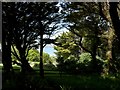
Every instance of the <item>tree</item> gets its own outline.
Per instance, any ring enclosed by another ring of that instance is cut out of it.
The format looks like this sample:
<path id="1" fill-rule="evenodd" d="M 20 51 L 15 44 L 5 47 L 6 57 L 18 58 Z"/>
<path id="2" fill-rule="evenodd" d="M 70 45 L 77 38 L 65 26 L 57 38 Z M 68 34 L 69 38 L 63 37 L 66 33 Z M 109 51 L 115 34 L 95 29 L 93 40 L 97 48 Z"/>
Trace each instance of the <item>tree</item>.
<path id="1" fill-rule="evenodd" d="M 2 30 L 3 29 L 2 35 L 3 33 L 2 38 L 2 53 L 4 53 L 2 58 L 4 59 L 2 61 L 4 69 L 5 72 L 9 72 L 12 71 L 12 67 L 11 52 L 11 46 L 12 42 L 11 44 L 12 39 L 11 35 L 12 36 L 11 30 L 12 31 L 14 27 L 13 28 L 13 23 L 14 23 L 12 19 L 14 17 L 12 16 L 14 5 L 13 3 L 9 3 L 8 5 L 5 3 L 3 3 L 2 6 L 3 11 L 2 12 L 2 18 L 3 16 L 2 21 L 2 26 L 3 24 L 2 28 L 3 26 Z"/>
<path id="2" fill-rule="evenodd" d="M 118 25 L 119 23 L 120 25 L 119 20 L 120 22 L 118 14 L 120 13 L 118 7 L 119 9 L 119 3 L 105 2 L 107 3 L 101 3 L 103 4 L 99 3 L 100 13 L 100 14 L 108 23 L 109 21 L 108 35 L 107 34 L 108 44 L 108 48 L 106 54 L 108 62 L 108 71 L 113 73 L 117 71 L 116 64 L 115 65 L 116 59 L 117 57 L 115 53 L 116 53 L 115 48 L 116 47 L 118 47 L 113 43 L 117 42 L 120 43 L 118 42 L 119 38 L 119 29 Z M 117 39 L 116 37 L 117 35 Z"/>
<path id="3" fill-rule="evenodd" d="M 103 20 L 99 14 L 99 8 L 98 3 L 87 3 L 83 2 L 85 3 L 72 3 L 66 4 L 68 5 L 63 8 L 65 8 L 64 13 L 66 13 L 65 21 L 67 22 L 66 26 L 69 31 L 71 31 L 71 32 L 79 37 L 79 49 L 81 49 L 81 48 L 85 51 L 91 54 L 93 63 L 93 68 L 97 67 L 98 65 L 97 66 L 97 61 L 96 57 L 99 52 L 97 51 L 101 49 L 97 48 L 102 44 L 102 42 L 100 38 L 103 33 L 102 29 L 106 30 L 107 26 L 105 25 L 107 25 L 105 21 Z M 89 8 L 89 12 L 88 10 Z"/>
<path id="4" fill-rule="evenodd" d="M 40 56 L 39 51 L 33 48 L 34 49 L 30 49 L 28 53 L 27 59 L 30 61 L 35 62 L 39 62 Z"/>
<path id="5" fill-rule="evenodd" d="M 119 12 L 119 8 L 118 3 L 110 3 L 106 2 L 101 4 L 102 3 L 73 3 L 70 2 L 65 4 L 63 2 L 63 14 L 64 12 L 66 16 L 64 20 L 65 21 L 68 23 L 65 25 L 64 26 L 79 37 L 80 38 L 79 42 L 80 41 L 79 45 L 83 50 L 89 52 L 92 56 L 93 60 L 93 66 L 94 68 L 97 67 L 96 56 L 101 54 L 101 52 L 104 52 L 104 55 L 100 55 L 103 56 L 108 60 L 108 71 L 115 71 L 115 67 L 117 67 L 114 65 L 115 59 L 116 58 L 114 54 L 115 52 L 113 48 L 117 46 L 113 46 L 113 42 L 116 38 L 116 35 L 117 35 L 119 38 L 118 32 L 119 28 L 118 23 L 119 25 L 119 15 L 118 17 Z M 118 30 L 115 30 L 116 34 L 114 32 L 113 26 Z M 111 23 L 114 22 L 114 24 L 112 25 Z M 113 11 L 113 7 L 115 8 Z M 113 18 L 116 17 L 115 19 Z M 89 8 L 89 12 L 88 10 Z M 112 15 L 112 19 L 111 17 Z M 112 69 L 109 69 L 110 68 Z"/>
<path id="6" fill-rule="evenodd" d="M 49 54 L 44 52 L 43 53 L 43 60 L 44 64 L 50 64 L 51 62 L 51 58 Z"/>
<path id="7" fill-rule="evenodd" d="M 31 71 L 32 69 L 29 64 L 27 60 L 26 61 L 27 54 L 28 56 L 28 52 L 32 47 L 36 47 L 36 42 L 35 40 L 37 39 L 38 35 L 39 34 L 35 33 L 37 29 L 35 27 L 37 26 L 33 23 L 36 23 L 35 19 L 33 18 L 33 14 L 31 14 L 30 7 L 32 7 L 31 3 L 3 3 L 3 15 L 4 19 L 3 22 L 7 22 L 8 19 L 10 21 L 7 23 L 2 24 L 4 25 L 4 29 L 8 29 L 10 34 L 12 35 L 6 40 L 11 41 L 12 44 L 11 44 L 14 51 L 14 52 L 11 53 L 14 54 L 18 60 L 23 64 L 21 66 L 22 70 L 23 71 Z M 15 48 L 14 48 L 15 46 L 19 53 L 19 55 L 17 54 Z M 13 22 L 11 26 L 11 21 Z M 12 47 L 9 44 L 10 48 Z M 12 25 L 12 29 L 10 29 L 11 27 Z M 11 39 L 11 40 L 8 39 L 12 38 Z M 5 16 L 7 17 L 4 17 Z M 7 27 L 9 28 L 6 28 Z"/>
<path id="8" fill-rule="evenodd" d="M 58 36 L 56 40 L 56 43 L 60 43 L 54 47 L 54 48 L 57 52 L 54 53 L 59 57 L 63 57 L 64 61 L 65 60 L 71 55 L 74 55 L 75 58 L 79 58 L 80 51 L 79 46 L 77 43 L 78 41 L 78 37 L 74 34 L 70 32 L 65 32 L 60 35 L 62 36 Z"/>
<path id="9" fill-rule="evenodd" d="M 116 46 L 117 48 L 119 46 L 120 40 L 120 33 L 119 35 L 120 31 L 120 27 L 119 29 L 120 21 L 120 3 L 118 2 L 119 3 L 115 2 L 116 3 L 109 2 L 109 11 L 112 24 L 115 31 L 115 33 L 117 37 L 118 38 L 115 38 L 119 40 L 116 40 L 118 44 L 116 44 L 118 45 L 112 44 L 115 45 L 114 48 L 113 46 L 113 50 L 114 52 L 112 53 L 117 53 L 118 55 L 120 53 L 118 49 L 117 52 L 115 51 L 115 46 Z M 114 72 L 118 72 L 119 68 L 120 68 L 119 63 L 118 56 L 114 54 L 112 55 L 115 57 L 117 57 L 117 61 L 116 59 L 113 61 L 114 65 L 113 63 L 114 67 Z M 116 62 L 118 63 L 115 63 Z"/>
<path id="10" fill-rule="evenodd" d="M 58 67 L 61 70 L 59 71 L 65 70 L 69 72 L 80 73 L 89 73 L 94 71 L 92 71 L 93 69 L 92 65 L 93 66 L 92 58 L 93 59 L 90 53 L 87 53 L 79 47 L 79 37 L 75 34 L 69 31 L 67 32 L 65 32 L 61 35 L 57 37 L 56 43 L 57 43 L 59 44 L 54 47 L 56 51 L 55 53 L 57 57 Z M 96 54 L 96 59 L 97 59 L 96 61 L 97 65 L 96 70 L 97 72 L 101 72 L 103 63 L 102 62 L 104 61 L 97 58 L 98 57 Z M 86 39 L 84 43 L 84 41 L 81 43 L 85 44 L 86 43 Z"/>
<path id="11" fill-rule="evenodd" d="M 43 49 L 45 45 L 46 44 L 47 44 L 51 43 L 50 36 L 57 30 L 61 28 L 59 23 L 61 22 L 62 14 L 59 13 L 59 7 L 56 5 L 59 4 L 55 2 L 49 3 L 45 2 L 47 3 L 37 3 L 37 6 L 36 4 L 35 8 L 37 12 L 33 12 L 36 16 L 36 18 L 38 21 L 39 26 L 38 27 L 39 31 L 38 32 L 40 36 L 40 74 L 43 78 L 44 77 L 43 62 L 43 58 L 42 60 L 43 54 Z M 45 35 L 47 35 L 47 38 L 42 37 Z"/>
<path id="12" fill-rule="evenodd" d="M 40 58 L 40 54 L 39 51 L 34 48 L 30 49 L 29 51 L 26 59 L 31 62 L 39 62 Z M 46 64 L 52 63 L 52 57 L 47 53 L 43 52 L 43 63 Z M 17 57 L 12 54 L 12 59 L 13 63 L 21 66 L 21 62 L 16 58 Z M 20 56 L 18 51 L 15 47 L 16 51 L 17 55 L 18 53 L 18 56 Z M 12 52 L 15 52 L 13 50 L 12 48 Z"/>
<path id="13" fill-rule="evenodd" d="M 12 34 L 12 47 L 14 51 L 15 52 L 12 52 L 18 59 L 22 64 L 22 69 L 23 71 L 27 71 L 31 70 L 31 68 L 27 60 L 26 61 L 27 54 L 28 56 L 28 51 L 33 47 L 39 46 L 37 45 L 37 43 L 36 39 L 40 38 L 40 71 L 41 76 L 44 76 L 43 67 L 43 62 L 42 58 L 43 54 L 42 55 L 44 44 L 49 43 L 45 41 L 48 40 L 51 34 L 52 36 L 53 32 L 54 31 L 60 28 L 60 24 L 57 23 L 59 23 L 61 18 L 61 14 L 59 12 L 59 6 L 58 8 L 57 3 L 31 3 L 27 2 L 29 3 L 13 3 L 12 7 L 14 8 L 11 10 L 15 11 L 10 15 L 12 15 L 13 25 L 12 24 L 13 28 L 12 31 L 10 31 Z M 16 46 L 16 47 L 19 52 L 19 54 L 20 56 L 17 55 L 15 51 L 14 46 Z M 7 8 L 4 8 L 5 11 L 4 12 L 6 15 L 7 9 L 10 9 L 11 6 L 7 6 L 9 7 Z M 44 40 L 43 35 L 47 35 L 47 39 L 46 37 Z M 4 3 L 6 6 L 11 3 Z M 7 13 L 8 17 L 11 12 Z M 6 20 L 8 19 L 10 18 L 6 18 Z"/>
<path id="14" fill-rule="evenodd" d="M 117 37 L 119 40 L 120 42 L 120 27 L 119 29 L 120 21 L 120 16 L 119 18 L 120 10 L 120 6 L 119 8 L 120 4 L 119 2 L 112 3 L 114 2 L 109 2 L 110 8 L 109 10 L 111 19 L 112 21 L 113 27 L 114 25 L 115 32 L 117 36 Z"/>

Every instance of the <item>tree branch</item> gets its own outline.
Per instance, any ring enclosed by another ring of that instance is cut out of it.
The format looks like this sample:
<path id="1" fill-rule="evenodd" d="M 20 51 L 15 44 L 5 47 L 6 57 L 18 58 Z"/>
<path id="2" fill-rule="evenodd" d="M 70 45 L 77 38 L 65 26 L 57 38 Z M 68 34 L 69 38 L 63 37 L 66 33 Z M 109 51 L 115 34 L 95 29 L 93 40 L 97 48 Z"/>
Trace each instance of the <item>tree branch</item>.
<path id="1" fill-rule="evenodd" d="M 26 58 L 28 55 L 29 50 L 33 47 L 31 47 L 27 49 L 25 56 Z"/>
<path id="2" fill-rule="evenodd" d="M 92 52 L 84 47 L 81 42 L 82 42 L 82 36 L 74 31 L 73 29 L 71 32 L 78 36 L 80 39 L 79 44 L 81 48 L 87 52 L 91 53 L 92 55 Z"/>
<path id="3" fill-rule="evenodd" d="M 10 52 L 16 57 L 19 61 L 20 59 L 12 43 L 12 48 L 13 48 L 13 51 Z M 15 51 L 13 52 L 13 51 Z"/>

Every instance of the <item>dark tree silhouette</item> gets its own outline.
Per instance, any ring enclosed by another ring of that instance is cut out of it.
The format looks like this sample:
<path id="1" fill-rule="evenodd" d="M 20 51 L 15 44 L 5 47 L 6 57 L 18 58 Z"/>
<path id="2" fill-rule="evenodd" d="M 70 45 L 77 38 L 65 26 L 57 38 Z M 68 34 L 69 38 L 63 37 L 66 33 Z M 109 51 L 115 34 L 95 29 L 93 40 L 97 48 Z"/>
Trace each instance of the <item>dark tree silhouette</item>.
<path id="1" fill-rule="evenodd" d="M 48 44 L 52 43 L 52 40 L 50 40 L 50 36 L 54 34 L 54 32 L 61 28 L 61 25 L 59 23 L 61 22 L 63 14 L 62 15 L 59 11 L 59 7 L 57 5 L 58 3 L 57 2 L 49 3 L 45 2 L 47 3 L 37 3 L 38 5 L 37 4 L 35 8 L 37 12 L 33 12 L 36 14 L 36 18 L 38 21 L 39 26 L 38 29 L 39 31 L 38 32 L 40 36 L 40 74 L 43 78 L 44 77 L 43 62 L 43 57 L 42 59 L 43 55 L 43 49 L 46 44 Z M 47 37 L 45 38 L 42 36 L 46 35 Z"/>
<path id="2" fill-rule="evenodd" d="M 118 15 L 118 10 L 120 13 L 120 9 L 118 9 L 118 7 L 119 3 L 117 2 L 109 2 L 110 8 L 109 10 L 111 19 L 114 27 L 115 31 L 116 34 L 118 39 L 119 39 L 119 43 L 120 41 L 120 26 L 119 28 L 120 23 L 120 19 Z"/>
<path id="3" fill-rule="evenodd" d="M 3 3 L 3 45 L 4 46 L 4 44 L 9 43 L 6 45 L 10 48 L 8 50 L 6 47 L 3 47 L 3 52 L 3 53 L 5 52 L 9 53 L 9 58 L 11 58 L 11 47 L 11 45 L 14 51 L 13 53 L 12 51 L 12 54 L 16 56 L 17 58 L 21 63 L 22 72 L 23 71 L 32 71 L 32 69 L 29 64 L 27 60 L 26 59 L 28 52 L 32 47 L 36 46 L 35 43 L 36 43 L 35 41 L 37 38 L 38 34 L 35 34 L 35 30 L 36 30 L 35 28 L 33 29 L 33 24 L 31 24 L 34 20 L 31 18 L 34 16 L 30 15 L 30 9 L 27 8 L 31 5 L 30 4 L 24 3 Z M 19 56 L 16 52 L 14 48 L 14 46 L 16 47 L 19 52 Z M 9 63 L 10 65 L 10 59 L 8 62 L 8 60 L 6 61 L 4 60 L 5 63 Z M 3 55 L 3 58 L 6 58 L 6 56 L 4 56 L 4 55 L 8 55 L 7 54 L 3 54 Z M 35 24 L 34 26 L 35 27 Z"/>
<path id="4" fill-rule="evenodd" d="M 43 65 L 43 59 L 42 61 L 43 54 L 42 56 L 44 46 L 48 43 L 51 43 L 50 37 L 54 32 L 55 31 L 61 28 L 59 23 L 61 22 L 62 16 L 59 11 L 59 7 L 56 5 L 59 3 L 55 2 L 49 3 L 45 2 L 39 3 L 32 3 L 26 2 L 28 3 L 3 3 L 3 8 L 4 16 L 10 16 L 11 14 L 11 18 L 9 17 L 5 17 L 4 19 L 5 23 L 7 19 L 8 20 L 12 21 L 12 26 L 13 28 L 9 32 L 13 34 L 10 36 L 12 39 L 12 44 L 11 44 L 14 51 L 14 52 L 11 53 L 16 56 L 16 58 L 20 61 L 21 65 L 23 71 L 30 71 L 32 70 L 27 60 L 26 59 L 27 56 L 29 51 L 32 47 L 37 47 L 39 43 L 40 46 L 40 74 L 43 78 L 44 74 Z M 4 29 L 5 27 L 5 30 L 7 25 L 9 26 L 8 29 L 10 29 L 11 24 L 10 22 L 3 25 L 5 25 Z M 16 53 L 15 46 L 19 52 L 19 55 Z M 44 35 L 48 36 L 44 39 Z M 38 43 L 36 40 L 37 40 L 41 41 Z M 12 6 L 12 10 L 11 8 Z"/>
<path id="5" fill-rule="evenodd" d="M 2 17 L 2 23 L 3 27 L 2 30 L 3 28 L 2 35 L 2 53 L 5 53 L 3 54 L 2 55 L 2 62 L 4 67 L 4 71 L 6 72 L 10 72 L 12 70 L 12 66 L 11 53 L 11 46 L 12 42 L 11 44 L 12 39 L 11 35 L 12 36 L 11 30 L 12 31 L 14 27 L 13 28 L 13 24 L 12 15 L 11 14 L 13 13 L 12 9 L 13 9 L 12 5 L 14 4 L 9 4 L 7 5 L 3 4 L 2 6 L 3 10 L 2 15 L 3 19 Z M 7 10 L 5 9 L 8 8 L 8 6 L 12 6 Z M 9 13 L 9 15 L 7 15 L 8 13 Z M 8 12 L 11 12 L 12 13 L 10 13 Z M 5 12 L 6 10 L 7 12 Z"/>

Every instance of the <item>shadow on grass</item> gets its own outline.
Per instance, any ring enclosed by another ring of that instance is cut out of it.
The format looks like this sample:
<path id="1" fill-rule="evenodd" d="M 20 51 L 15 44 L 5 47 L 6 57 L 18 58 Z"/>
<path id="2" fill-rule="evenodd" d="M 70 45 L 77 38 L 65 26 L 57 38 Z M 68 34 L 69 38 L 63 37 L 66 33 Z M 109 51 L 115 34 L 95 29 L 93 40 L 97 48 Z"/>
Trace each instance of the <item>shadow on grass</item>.
<path id="1" fill-rule="evenodd" d="M 24 74 L 19 72 L 19 74 L 17 71 L 17 73 L 6 75 L 3 74 L 3 80 L 2 84 L 3 82 L 2 90 L 22 90 L 20 89 L 25 90 L 61 90 L 59 88 L 55 86 L 50 84 L 52 82 L 47 81 L 45 78 L 41 78 L 37 73 L 32 74 L 34 73 L 30 73 Z"/>
<path id="2" fill-rule="evenodd" d="M 104 78 L 99 75 L 85 75 L 87 76 L 79 75 L 71 75 L 63 74 L 62 76 L 58 76 L 57 73 L 55 77 L 55 75 L 51 76 L 53 75 L 46 75 L 46 79 L 47 77 L 49 81 L 50 79 L 52 83 L 54 80 L 54 83 L 58 84 L 61 88 L 61 90 L 79 90 L 90 89 L 99 90 L 103 89 L 110 90 L 120 90 L 120 78 L 112 78 L 110 77 Z"/>
<path id="3" fill-rule="evenodd" d="M 110 90 L 119 90 L 120 88 L 120 78 L 109 78 L 111 77 L 104 78 L 99 75 L 70 75 L 65 73 L 61 75 L 60 75 L 58 71 L 46 71 L 45 73 L 45 77 L 43 78 L 40 77 L 38 73 L 39 72 L 30 73 L 22 74 L 24 73 L 17 72 L 13 74 L 9 74 L 5 75 L 4 74 L 3 72 L 3 89 L 1 90 L 11 90 L 9 89 L 16 90 L 21 90 L 19 89 L 26 90 L 82 90 L 86 89 L 99 90 L 103 89 Z"/>

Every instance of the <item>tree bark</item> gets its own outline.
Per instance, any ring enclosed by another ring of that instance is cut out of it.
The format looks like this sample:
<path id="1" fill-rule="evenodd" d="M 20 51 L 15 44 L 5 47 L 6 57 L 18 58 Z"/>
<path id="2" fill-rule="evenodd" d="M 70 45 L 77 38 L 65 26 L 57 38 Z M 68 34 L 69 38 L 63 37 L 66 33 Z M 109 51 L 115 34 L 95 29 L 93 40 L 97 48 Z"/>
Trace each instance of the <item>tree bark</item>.
<path id="1" fill-rule="evenodd" d="M 3 40 L 2 44 L 3 48 L 2 46 L 2 53 L 5 53 L 3 54 L 2 54 L 3 60 L 2 61 L 5 72 L 11 72 L 13 70 L 12 67 L 11 53 L 11 43 L 10 36 L 4 32 L 2 36 L 3 36 L 3 38 L 2 42 Z"/>
<path id="2" fill-rule="evenodd" d="M 119 40 L 120 43 L 120 29 L 119 25 L 120 27 L 120 22 L 118 14 L 117 7 L 118 3 L 116 2 L 112 3 L 114 2 L 109 2 L 110 8 L 109 10 L 111 19 L 112 21 L 113 26 L 115 30 L 115 32 L 117 36 L 117 37 Z"/>
<path id="3" fill-rule="evenodd" d="M 20 51 L 19 49 L 20 59 L 22 60 L 20 60 L 22 64 L 21 67 L 22 68 L 22 72 L 33 72 L 33 71 L 32 67 L 31 67 L 26 59 L 25 55 L 25 51 L 21 49 Z"/>
<path id="4" fill-rule="evenodd" d="M 107 67 L 105 68 L 104 69 L 104 73 L 108 74 L 109 73 L 114 70 L 115 70 L 114 65 L 115 58 L 113 52 L 113 41 L 115 36 L 114 32 L 115 34 L 116 32 L 117 37 L 119 40 L 120 42 L 120 28 L 119 27 L 120 23 L 117 10 L 117 4 L 119 3 L 115 2 L 117 3 L 109 2 L 110 3 L 107 2 L 102 4 L 104 5 L 102 6 L 100 5 L 103 5 L 99 3 L 100 11 L 100 15 L 108 22 L 110 22 L 110 25 L 108 29 L 107 37 L 106 37 L 108 41 L 107 50 L 106 54 L 106 58 L 108 61 Z M 115 32 L 114 31 L 115 28 Z"/>
<path id="5" fill-rule="evenodd" d="M 99 69 L 98 67 L 97 58 L 96 60 L 98 46 L 99 44 L 98 31 L 97 25 L 95 25 L 95 29 L 94 36 L 95 34 L 93 46 L 92 49 L 92 53 L 91 54 L 93 61 L 92 59 L 93 65 L 93 72 L 97 73 Z"/>
<path id="6" fill-rule="evenodd" d="M 41 35 L 40 44 L 40 76 L 43 77 L 44 77 L 44 73 L 43 64 L 43 31 L 41 31 Z"/>

